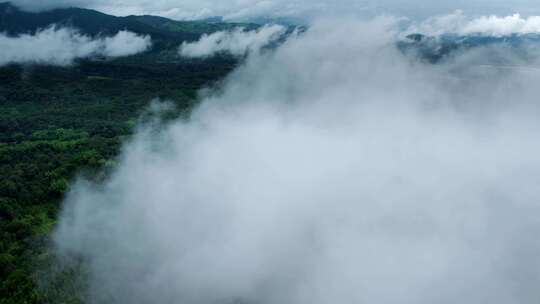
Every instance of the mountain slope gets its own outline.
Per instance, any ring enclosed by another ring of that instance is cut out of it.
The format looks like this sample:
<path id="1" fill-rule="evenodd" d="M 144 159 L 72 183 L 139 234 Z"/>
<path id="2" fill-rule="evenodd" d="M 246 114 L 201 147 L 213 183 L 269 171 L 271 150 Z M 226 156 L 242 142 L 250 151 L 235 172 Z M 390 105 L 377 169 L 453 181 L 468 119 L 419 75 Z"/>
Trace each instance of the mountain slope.
<path id="1" fill-rule="evenodd" d="M 138 16 L 118 17 L 87 9 L 75 8 L 58 9 L 36 13 L 23 11 L 8 2 L 2 2 L 0 6 L 0 32 L 4 32 L 11 36 L 23 33 L 31 33 L 54 24 L 61 26 L 67 26 L 77 28 L 83 33 L 90 35 L 110 35 L 122 30 L 128 30 L 140 34 L 150 34 L 154 40 L 190 41 L 199 38 L 201 34 L 213 32 L 239 26 L 252 28 L 257 26 L 253 24 L 238 24 L 232 23 L 193 21 L 176 21 L 161 17 L 151 16 Z"/>
<path id="2" fill-rule="evenodd" d="M 479 34 L 463 35 L 447 34 L 439 36 L 428 36 L 416 33 L 408 35 L 404 40 L 398 42 L 398 47 L 403 53 L 416 55 L 432 63 L 437 63 L 454 55 L 467 50 L 475 48 L 486 48 L 494 46 L 501 46 L 508 51 L 511 51 L 515 55 L 526 59 L 528 55 L 528 48 L 531 46 L 537 46 L 540 42 L 540 34 L 514 34 L 506 36 L 494 36 Z M 485 60 L 493 60 L 497 58 L 485 58 Z"/>
<path id="3" fill-rule="evenodd" d="M 69 67 L 42 65 L 8 65 L 0 67 L 0 304 L 27 303 L 78 303 L 84 296 L 76 282 L 77 273 L 64 273 L 56 278 L 39 280 L 51 282 L 51 288 L 43 288 L 37 284 L 37 271 L 55 260 L 49 249 L 49 233 L 54 225 L 70 180 L 80 171 L 97 179 L 101 178 L 114 163 L 122 142 L 128 139 L 141 114 L 152 99 L 158 97 L 174 105 L 168 116 L 186 115 L 197 101 L 196 96 L 199 89 L 220 80 L 236 67 L 237 59 L 219 56 L 205 60 L 186 60 L 178 56 L 178 47 L 182 41 L 197 39 L 203 33 L 229 28 L 236 25 L 220 23 L 178 22 L 164 18 L 147 16 L 116 17 L 90 10 L 73 8 L 37 13 L 24 12 L 7 3 L 0 3 L 0 31 L 12 35 L 30 33 L 53 24 L 74 27 L 88 35 L 109 35 L 125 29 L 138 33 L 152 36 L 153 46 L 151 51 L 132 56 L 108 60 L 97 58 L 82 59 Z"/>

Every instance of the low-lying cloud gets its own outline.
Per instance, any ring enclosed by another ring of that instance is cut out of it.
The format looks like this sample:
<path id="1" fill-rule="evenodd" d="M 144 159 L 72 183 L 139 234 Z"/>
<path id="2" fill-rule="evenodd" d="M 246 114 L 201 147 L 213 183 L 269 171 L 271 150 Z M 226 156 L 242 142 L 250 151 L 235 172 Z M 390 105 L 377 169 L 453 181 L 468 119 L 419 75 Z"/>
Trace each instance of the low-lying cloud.
<path id="1" fill-rule="evenodd" d="M 76 29 L 52 26 L 38 31 L 34 34 L 23 34 L 16 37 L 7 36 L 6 34 L 0 34 L 0 47 L 2 51 L 0 54 L 0 66 L 13 63 L 43 64 L 64 66 L 73 64 L 74 60 L 84 58 L 99 56 L 112 58 L 117 57 L 133 55 L 145 51 L 150 48 L 152 43 L 150 36 L 141 36 L 129 31 L 120 31 L 115 36 L 94 38 L 80 33 Z"/>
<path id="2" fill-rule="evenodd" d="M 102 51 L 99 51 L 100 54 L 106 57 L 120 57 L 134 55 L 148 50 L 152 46 L 151 37 L 148 35 L 143 36 L 135 34 L 135 33 L 123 30 L 118 32 L 117 34 L 111 37 L 106 37 L 101 40 L 103 46 Z"/>
<path id="3" fill-rule="evenodd" d="M 180 47 L 179 52 L 181 56 L 191 58 L 203 58 L 212 56 L 216 54 L 225 53 L 235 56 L 243 56 L 249 53 L 256 52 L 260 52 L 263 48 L 280 39 L 287 29 L 279 25 L 268 25 L 247 32 L 244 28 L 239 28 L 229 31 L 221 31 L 210 34 L 205 34 L 197 42 L 184 42 Z"/>
<path id="4" fill-rule="evenodd" d="M 452 14 L 430 18 L 418 26 L 413 26 L 411 30 L 433 35 L 448 34 L 471 35 L 478 35 L 495 36 L 499 37 L 504 36 L 526 34 L 540 34 L 540 16 L 533 16 L 523 17 L 519 14 L 515 14 L 507 16 L 498 16 L 494 15 L 486 16 L 482 16 L 474 18 L 467 17 L 462 11 L 457 11 Z"/>
<path id="5" fill-rule="evenodd" d="M 478 59 L 487 60 L 490 53 L 482 49 L 464 51 L 462 55 L 440 65 L 424 64 L 399 52 L 394 45 L 399 34 L 395 19 L 379 18 L 369 22 L 347 21 L 315 23 L 304 35 L 293 36 L 275 51 L 250 54 L 246 63 L 229 76 L 217 90 L 206 90 L 191 117 L 168 124 L 160 131 L 143 127 L 133 141 L 124 147 L 117 170 L 104 184 L 96 185 L 81 179 L 71 190 L 54 236 L 59 253 L 79 257 L 88 263 L 89 286 L 86 292 L 88 303 L 350 303 L 536 303 L 540 297 L 540 245 L 537 236 L 540 231 L 540 168 L 539 73 L 535 70 L 500 69 L 494 66 L 477 65 Z M 537 61 L 517 62 L 508 49 L 499 48 L 497 62 L 504 58 L 513 64 L 530 65 Z"/>

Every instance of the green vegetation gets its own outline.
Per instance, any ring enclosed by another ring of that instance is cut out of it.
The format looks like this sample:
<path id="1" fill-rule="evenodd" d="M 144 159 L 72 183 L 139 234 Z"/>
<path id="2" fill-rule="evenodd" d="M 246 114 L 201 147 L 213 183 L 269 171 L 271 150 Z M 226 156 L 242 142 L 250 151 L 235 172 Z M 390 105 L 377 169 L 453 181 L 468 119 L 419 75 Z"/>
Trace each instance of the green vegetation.
<path id="1" fill-rule="evenodd" d="M 145 55 L 111 61 L 83 61 L 72 67 L 26 66 L 7 66 L 0 69 L 0 304 L 25 303 L 57 303 L 61 297 L 63 303 L 79 303 L 78 275 L 67 273 L 55 277 L 46 291 L 37 287 L 37 272 L 52 259 L 48 251 L 49 236 L 61 207 L 61 202 L 72 180 L 79 174 L 98 181 L 103 179 L 114 165 L 121 143 L 129 136 L 140 114 L 154 97 L 170 100 L 177 105 L 177 116 L 186 113 L 192 108 L 198 89 L 221 78 L 234 68 L 236 62 L 229 58 L 219 57 L 206 61 L 193 61 L 174 63 L 160 63 Z"/>
<path id="2" fill-rule="evenodd" d="M 0 304 L 37 303 L 81 303 L 84 268 L 75 258 L 74 266 L 52 273 L 47 265 L 54 263 L 54 254 L 50 253 L 50 235 L 61 209 L 61 202 L 71 183 L 79 174 L 96 181 L 102 181 L 113 167 L 121 145 L 130 135 L 140 116 L 151 100 L 158 98 L 171 101 L 176 104 L 175 116 L 187 114 L 193 106 L 198 89 L 222 78 L 236 66 L 236 60 L 225 55 L 203 60 L 188 60 L 178 57 L 178 47 L 184 41 L 196 40 L 203 34 L 236 27 L 255 28 L 254 24 L 231 24 L 219 22 L 183 22 L 150 16 L 115 17 L 91 10 L 74 8 L 60 9 L 38 13 L 23 12 L 9 3 L 0 3 L 0 32 L 15 35 L 34 32 L 52 25 L 74 27 L 84 34 L 94 36 L 114 34 L 122 29 L 152 37 L 153 49 L 138 55 L 110 60 L 95 58 L 77 61 L 72 67 L 30 66 L 15 65 L 0 67 Z M 39 288 L 42 281 L 47 281 L 47 288 Z"/>

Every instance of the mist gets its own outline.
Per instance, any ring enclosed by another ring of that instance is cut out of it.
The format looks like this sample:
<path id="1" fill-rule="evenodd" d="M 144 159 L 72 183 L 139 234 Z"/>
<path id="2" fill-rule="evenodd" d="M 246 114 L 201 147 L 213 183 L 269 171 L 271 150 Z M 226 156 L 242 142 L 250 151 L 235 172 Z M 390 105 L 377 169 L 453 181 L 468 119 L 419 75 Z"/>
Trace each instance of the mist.
<path id="1" fill-rule="evenodd" d="M 13 37 L 4 33 L 0 33 L 0 47 L 2 51 L 0 54 L 0 66 L 17 63 L 30 64 L 44 64 L 62 66 L 72 65 L 76 59 L 89 58 L 99 56 L 110 58 L 133 55 L 148 50 L 152 44 L 150 36 L 141 36 L 129 31 L 119 31 L 116 35 L 108 37 L 98 37 L 94 38 L 80 33 L 75 29 L 65 27 L 51 26 L 47 28 L 37 31 L 33 34 L 23 34 Z"/>
<path id="2" fill-rule="evenodd" d="M 315 22 L 304 34 L 292 36 L 276 50 L 251 53 L 243 64 L 221 83 L 200 92 L 200 104 L 190 116 L 173 122 L 142 124 L 136 136 L 124 147 L 114 174 L 101 185 L 81 178 L 71 187 L 54 238 L 59 255 L 80 257 L 88 263 L 88 287 L 85 291 L 87 303 L 329 303 L 335 302 L 384 303 L 537 303 L 540 296 L 540 245 L 536 237 L 540 231 L 540 166 L 538 70 L 501 68 L 484 64 L 492 53 L 515 65 L 535 67 L 538 55 L 532 53 L 525 62 L 502 45 L 465 51 L 435 66 L 399 52 L 395 43 L 401 36 L 399 19 L 381 16 L 370 21 L 325 19 Z"/>

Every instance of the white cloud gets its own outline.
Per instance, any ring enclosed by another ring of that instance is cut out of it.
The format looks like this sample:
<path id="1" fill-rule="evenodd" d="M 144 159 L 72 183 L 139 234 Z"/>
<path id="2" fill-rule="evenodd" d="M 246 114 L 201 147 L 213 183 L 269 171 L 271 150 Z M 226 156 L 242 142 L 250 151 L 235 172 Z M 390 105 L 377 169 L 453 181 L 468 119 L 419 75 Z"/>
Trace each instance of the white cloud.
<path id="1" fill-rule="evenodd" d="M 486 16 L 482 16 L 474 18 L 467 17 L 462 11 L 457 11 L 452 14 L 434 17 L 430 18 L 419 25 L 413 27 L 409 30 L 433 35 L 448 34 L 458 34 L 462 35 L 475 34 L 494 36 L 506 36 L 514 34 L 540 34 L 540 16 L 535 16 L 523 17 L 519 14 L 515 14 L 507 16 L 498 16 L 494 15 Z"/>
<path id="2" fill-rule="evenodd" d="M 81 34 L 76 30 L 69 28 L 61 28 L 53 26 L 46 29 L 38 31 L 33 35 L 25 34 L 15 37 L 11 37 L 4 34 L 0 34 L 0 48 L 2 51 L 0 54 L 0 66 L 12 63 L 30 63 L 60 65 L 71 65 L 75 59 L 96 56 L 115 57 L 133 55 L 147 50 L 151 45 L 151 40 L 149 36 L 140 36 L 131 32 L 121 31 L 112 37 L 98 38 L 94 38 Z"/>
<path id="3" fill-rule="evenodd" d="M 150 36 L 141 36 L 129 31 L 119 31 L 116 35 L 111 37 L 107 37 L 103 39 L 103 49 L 101 52 L 104 56 L 109 57 L 119 57 L 133 55 L 148 50 L 151 46 L 151 40 Z"/>
<path id="4" fill-rule="evenodd" d="M 72 254 L 88 262 L 89 303 L 315 303 L 443 303 L 536 303 L 540 295 L 540 246 L 539 242 L 540 182 L 540 119 L 538 72 L 477 66 L 478 60 L 490 60 L 484 50 L 468 50 L 454 60 L 437 66 L 413 62 L 395 49 L 397 27 L 392 19 L 385 18 L 366 23 L 346 20 L 314 24 L 305 34 L 293 37 L 275 51 L 251 54 L 246 63 L 229 76 L 215 92 L 207 91 L 189 119 L 174 122 L 159 131 L 144 128 L 125 149 L 116 172 L 102 186 L 80 181 L 71 190 L 54 238 L 61 253 Z M 496 59 L 517 60 L 502 47 Z"/>
<path id="5" fill-rule="evenodd" d="M 285 27 L 278 25 L 267 25 L 255 30 L 247 31 L 243 28 L 239 28 L 229 31 L 220 31 L 207 35 L 203 35 L 197 42 L 184 42 L 180 47 L 179 52 L 181 56 L 193 58 L 202 57 L 209 57 L 218 53 L 227 53 L 236 56 L 242 56 L 251 52 L 260 52 L 262 48 L 279 39 L 286 31 Z"/>
<path id="6" fill-rule="evenodd" d="M 533 16 L 526 18 L 522 18 L 518 13 L 511 16 L 501 17 L 496 16 L 482 17 L 473 20 L 466 24 L 461 32 L 466 34 L 475 33 L 485 33 L 489 35 L 502 36 L 513 34 L 521 34 L 540 33 L 540 16 Z"/>

